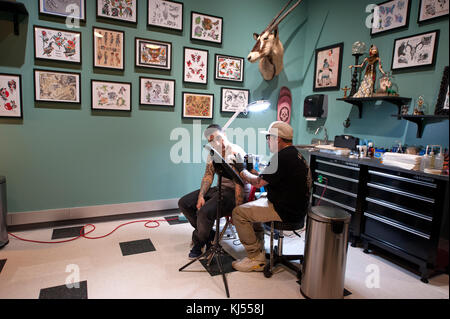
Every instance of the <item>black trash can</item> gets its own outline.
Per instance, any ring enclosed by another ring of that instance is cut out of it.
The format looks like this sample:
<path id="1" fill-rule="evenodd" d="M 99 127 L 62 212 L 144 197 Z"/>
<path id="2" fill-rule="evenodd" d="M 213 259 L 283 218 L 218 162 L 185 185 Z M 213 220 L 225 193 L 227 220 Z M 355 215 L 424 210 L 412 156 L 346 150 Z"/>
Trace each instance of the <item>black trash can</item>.
<path id="1" fill-rule="evenodd" d="M 0 249 L 7 245 L 9 241 L 8 239 L 7 226 L 7 215 L 6 194 L 6 179 L 4 176 L 0 176 Z"/>

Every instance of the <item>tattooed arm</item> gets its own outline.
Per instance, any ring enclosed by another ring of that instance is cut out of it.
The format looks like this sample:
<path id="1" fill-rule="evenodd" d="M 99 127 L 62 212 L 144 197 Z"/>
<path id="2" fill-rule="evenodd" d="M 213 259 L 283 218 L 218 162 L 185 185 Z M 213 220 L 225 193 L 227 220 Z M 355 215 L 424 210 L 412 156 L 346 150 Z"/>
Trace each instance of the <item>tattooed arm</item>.
<path id="1" fill-rule="evenodd" d="M 244 203 L 245 197 L 244 187 L 238 184 L 235 184 L 235 205 L 238 206 Z"/>
<path id="2" fill-rule="evenodd" d="M 253 186 L 257 187 L 255 188 L 260 188 L 265 186 L 268 185 L 268 182 L 267 182 L 260 177 L 251 173 L 248 171 L 244 169 L 240 174 L 240 177 Z"/>
<path id="3" fill-rule="evenodd" d="M 204 176 L 202 180 L 199 194 L 197 204 L 197 209 L 199 209 L 205 204 L 204 195 L 206 194 L 213 182 L 214 178 L 215 171 L 214 168 L 212 161 L 207 164 Z"/>

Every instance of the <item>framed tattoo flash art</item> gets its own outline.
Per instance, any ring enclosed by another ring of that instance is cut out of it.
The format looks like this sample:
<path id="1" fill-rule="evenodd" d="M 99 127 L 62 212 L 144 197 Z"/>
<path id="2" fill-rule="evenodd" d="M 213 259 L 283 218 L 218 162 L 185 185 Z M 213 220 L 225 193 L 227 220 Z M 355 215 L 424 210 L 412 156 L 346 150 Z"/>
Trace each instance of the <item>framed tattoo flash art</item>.
<path id="1" fill-rule="evenodd" d="M 234 113 L 238 110 L 245 108 L 249 103 L 249 90 L 245 89 L 238 89 L 223 87 L 221 90 L 221 112 L 229 112 Z"/>
<path id="2" fill-rule="evenodd" d="M 105 18 L 110 19 L 137 24 L 137 12 L 138 0 L 97 0 L 97 17 Z"/>
<path id="3" fill-rule="evenodd" d="M 444 67 L 444 71 L 440 87 L 439 94 L 435 110 L 435 115 L 449 115 L 449 66 Z"/>
<path id="4" fill-rule="evenodd" d="M 244 58 L 238 57 L 228 56 L 216 54 L 215 57 L 215 80 L 223 80 L 239 82 L 243 82 L 244 78 Z"/>
<path id="5" fill-rule="evenodd" d="M 35 69 L 34 72 L 35 96 L 35 101 L 40 102 L 74 103 L 77 104 L 81 103 L 81 96 L 80 73 L 73 73 Z"/>
<path id="6" fill-rule="evenodd" d="M 124 38 L 125 36 L 123 31 L 114 30 L 101 28 L 93 27 L 93 37 L 94 41 L 93 45 L 94 53 L 93 55 L 94 59 L 94 67 L 101 68 L 124 70 Z"/>
<path id="7" fill-rule="evenodd" d="M 340 90 L 340 82 L 342 65 L 343 47 L 344 43 L 339 43 L 337 44 L 317 49 L 315 53 L 315 67 L 314 78 L 313 91 L 334 90 Z"/>
<path id="8" fill-rule="evenodd" d="M 148 39 L 135 38 L 135 50 L 136 54 L 135 61 L 135 65 L 139 67 L 153 68 L 167 70 L 171 70 L 172 54 L 172 44 L 168 42 L 157 41 Z"/>
<path id="9" fill-rule="evenodd" d="M 161 0 L 148 0 L 148 26 L 154 26 L 169 29 L 181 31 L 183 30 L 183 3 L 181 2 Z"/>
<path id="10" fill-rule="evenodd" d="M 131 83 L 120 82 L 91 80 L 91 85 L 92 89 L 91 94 L 92 106 L 92 110 L 103 110 L 122 111 L 126 111 L 131 112 L 132 105 L 131 104 Z"/>
<path id="11" fill-rule="evenodd" d="M 204 119 L 213 119 L 214 103 L 214 94 L 203 94 L 188 92 L 183 92 L 183 107 L 182 116 L 183 118 Z"/>
<path id="12" fill-rule="evenodd" d="M 410 0 L 391 0 L 379 4 L 374 8 L 373 15 L 373 21 L 371 31 L 371 35 L 379 34 L 380 33 L 395 29 L 403 28 L 407 28 L 409 23 Z"/>
<path id="13" fill-rule="evenodd" d="M 50 60 L 80 64 L 82 59 L 81 50 L 81 33 L 79 32 L 54 29 L 46 27 L 34 26 L 34 45 L 35 59 Z"/>
<path id="14" fill-rule="evenodd" d="M 183 81 L 186 82 L 192 83 L 207 84 L 208 80 L 208 58 L 209 52 L 206 50 L 184 47 L 183 75 Z"/>
<path id="15" fill-rule="evenodd" d="M 9 74 L 0 74 L 0 118 L 23 118 L 22 107 L 22 96 L 21 75 Z"/>
<path id="16" fill-rule="evenodd" d="M 46 15 L 57 16 L 67 18 L 67 17 L 77 19 L 81 21 L 86 21 L 86 0 L 39 0 L 39 13 Z"/>
<path id="17" fill-rule="evenodd" d="M 161 106 L 166 106 L 175 107 L 175 80 L 168 80 L 155 78 L 151 78 L 141 77 L 140 80 L 140 105 Z"/>
<path id="18" fill-rule="evenodd" d="M 439 30 L 435 30 L 429 32 L 397 39 L 395 39 L 391 70 L 406 69 L 434 65 L 435 61 L 436 51 L 439 35 Z"/>
<path id="19" fill-rule="evenodd" d="M 223 18 L 204 14 L 196 12 L 191 12 L 191 40 L 197 40 L 222 44 L 223 28 Z"/>
<path id="20" fill-rule="evenodd" d="M 419 10 L 418 23 L 422 23 L 431 20 L 443 17 L 449 15 L 449 0 L 421 0 L 420 3 Z"/>

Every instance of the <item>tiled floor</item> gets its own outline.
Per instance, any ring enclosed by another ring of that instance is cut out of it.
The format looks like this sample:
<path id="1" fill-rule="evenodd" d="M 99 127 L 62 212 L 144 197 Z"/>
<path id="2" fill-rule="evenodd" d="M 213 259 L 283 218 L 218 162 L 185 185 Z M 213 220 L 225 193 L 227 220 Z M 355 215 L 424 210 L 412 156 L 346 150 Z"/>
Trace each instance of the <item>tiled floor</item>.
<path id="1" fill-rule="evenodd" d="M 58 244 L 40 244 L 21 241 L 10 236 L 10 244 L 0 251 L 0 299 L 75 298 L 98 299 L 102 298 L 127 299 L 222 299 L 226 297 L 222 276 L 215 273 L 209 274 L 199 260 L 182 271 L 178 270 L 189 261 L 187 255 L 190 249 L 191 227 L 188 223 L 171 221 L 173 213 L 169 216 L 153 217 L 148 219 L 170 220 L 160 222 L 157 228 L 146 228 L 143 223 L 134 223 L 118 229 L 108 237 L 96 240 L 81 238 L 74 241 Z M 390 260 L 375 254 L 364 254 L 362 248 L 348 248 L 345 288 L 351 293 L 345 299 L 397 299 L 402 298 L 449 299 L 449 276 L 444 274 L 432 277 L 428 284 L 421 283 L 418 275 L 409 271 Z M 261 273 L 244 273 L 233 271 L 226 275 L 232 299 L 303 299 L 294 273 L 280 268 L 269 280 Z M 50 242 L 54 238 L 64 238 L 64 228 L 68 228 L 66 235 L 78 236 L 81 224 L 53 229 L 42 229 L 14 233 L 24 238 Z M 224 268 L 230 270 L 230 264 L 233 258 L 241 258 L 246 255 L 238 240 L 226 239 L 221 244 L 230 255 L 223 258 Z M 301 239 L 289 232 L 285 240 L 285 252 L 294 254 L 303 253 L 304 232 Z M 96 237 L 108 234 L 120 224 L 134 220 L 95 223 L 96 229 L 89 236 Z M 266 249 L 270 239 L 266 236 Z M 157 226 L 154 222 L 147 226 Z"/>

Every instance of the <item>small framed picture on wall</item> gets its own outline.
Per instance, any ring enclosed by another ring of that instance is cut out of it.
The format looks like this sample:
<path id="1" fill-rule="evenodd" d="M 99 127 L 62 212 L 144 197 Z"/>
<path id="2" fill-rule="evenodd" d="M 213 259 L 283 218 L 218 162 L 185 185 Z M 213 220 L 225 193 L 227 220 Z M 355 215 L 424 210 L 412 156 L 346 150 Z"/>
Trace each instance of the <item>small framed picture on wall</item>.
<path id="1" fill-rule="evenodd" d="M 336 90 L 340 90 L 340 83 L 342 64 L 343 49 L 344 43 L 339 43 L 333 45 L 317 49 L 315 53 L 315 69 L 314 78 L 313 91 Z"/>
<path id="2" fill-rule="evenodd" d="M 419 34 L 401 38 L 395 40 L 391 68 L 393 70 L 417 68 L 417 67 L 430 66 L 434 65 L 436 56 L 436 49 L 439 38 L 439 30 L 436 30 Z"/>
<path id="3" fill-rule="evenodd" d="M 136 54 L 135 61 L 135 65 L 139 67 L 152 68 L 156 69 L 171 70 L 172 54 L 172 44 L 168 42 L 157 41 L 148 39 L 135 38 L 135 50 Z"/>
<path id="4" fill-rule="evenodd" d="M 72 18 L 81 21 L 86 22 L 86 0 L 39 0 L 39 13 L 45 15 L 55 16 L 65 18 Z"/>
<path id="5" fill-rule="evenodd" d="M 140 77 L 140 105 L 159 106 L 164 106 L 175 107 L 175 80 L 169 80 L 156 78 Z"/>
<path id="6" fill-rule="evenodd" d="M 212 119 L 214 112 L 214 94 L 204 94 L 189 92 L 182 92 L 183 100 L 182 118 L 203 119 Z"/>
<path id="7" fill-rule="evenodd" d="M 191 12 L 191 40 L 197 40 L 222 44 L 223 30 L 223 18 L 215 16 L 209 15 L 204 14 L 196 12 Z"/>
<path id="8" fill-rule="evenodd" d="M 148 26 L 154 26 L 169 29 L 181 31 L 183 30 L 183 3 L 181 2 L 161 0 L 148 0 Z"/>
<path id="9" fill-rule="evenodd" d="M 55 71 L 34 69 L 35 98 L 35 102 L 73 103 L 77 104 L 81 103 L 81 77 L 80 73 L 74 73 Z"/>
<path id="10" fill-rule="evenodd" d="M 233 88 L 223 87 L 221 90 L 221 112 L 229 112 L 234 113 L 238 110 L 244 109 L 249 103 L 250 91 L 246 89 L 237 89 Z"/>
<path id="11" fill-rule="evenodd" d="M 116 20 L 137 24 L 137 18 L 138 0 L 96 0 L 97 10 L 97 17 Z"/>
<path id="12" fill-rule="evenodd" d="M 131 83 L 125 82 L 101 81 L 95 80 L 91 80 L 91 90 L 92 110 L 100 110 L 123 111 L 131 112 L 132 107 L 131 102 Z"/>
<path id="13" fill-rule="evenodd" d="M 215 80 L 223 80 L 239 82 L 243 83 L 244 79 L 244 64 L 245 66 L 244 58 L 217 54 L 215 56 Z"/>
<path id="14" fill-rule="evenodd" d="M 423 23 L 435 19 L 444 17 L 449 15 L 449 0 L 421 0 L 420 2 L 418 19 L 418 23 Z"/>
<path id="15" fill-rule="evenodd" d="M 0 76 L 0 118 L 23 118 L 22 105 L 22 92 L 21 75 L 11 74 L 5 74 L 1 73 Z"/>
<path id="16" fill-rule="evenodd" d="M 94 67 L 99 68 L 113 69 L 120 70 L 124 71 L 124 46 L 125 36 L 124 31 L 107 29 L 103 28 L 93 27 L 93 49 Z"/>
<path id="17" fill-rule="evenodd" d="M 410 0 L 391 0 L 378 4 L 374 7 L 373 12 L 373 19 L 371 31 L 372 36 L 377 34 L 396 29 L 407 28 L 409 24 Z"/>
<path id="18" fill-rule="evenodd" d="M 449 104 L 449 65 L 444 68 L 443 76 L 441 82 L 439 93 L 435 110 L 435 115 L 449 115 L 449 109 L 450 111 Z"/>
<path id="19" fill-rule="evenodd" d="M 70 31 L 38 26 L 34 26 L 34 45 L 35 59 L 42 60 L 52 60 L 60 62 L 66 62 L 78 64 L 81 64 L 82 56 L 81 50 L 82 48 L 82 38 L 80 32 Z"/>
<path id="20" fill-rule="evenodd" d="M 209 52 L 206 50 L 184 47 L 183 75 L 183 82 L 190 83 L 207 84 L 208 80 L 208 58 Z"/>

